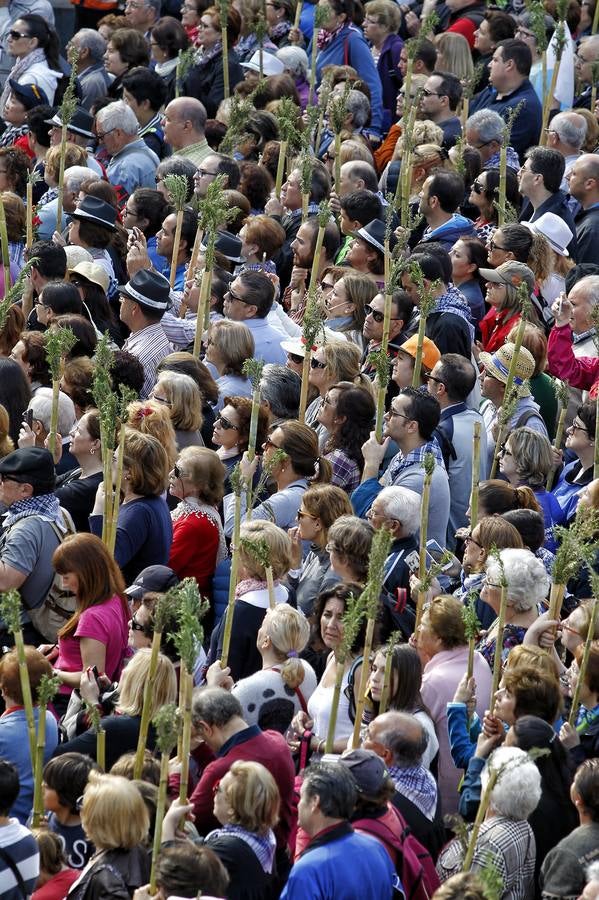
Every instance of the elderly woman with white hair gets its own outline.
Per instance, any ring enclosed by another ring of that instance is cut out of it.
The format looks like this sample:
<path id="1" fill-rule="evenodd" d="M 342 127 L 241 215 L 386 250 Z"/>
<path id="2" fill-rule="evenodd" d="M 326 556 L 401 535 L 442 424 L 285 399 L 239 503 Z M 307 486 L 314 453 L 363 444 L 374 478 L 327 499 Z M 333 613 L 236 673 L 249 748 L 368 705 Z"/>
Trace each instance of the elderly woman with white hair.
<path id="1" fill-rule="evenodd" d="M 498 615 L 501 601 L 501 583 L 504 576 L 507 586 L 507 606 L 501 653 L 504 663 L 510 650 L 523 642 L 527 630 L 539 617 L 539 605 L 546 599 L 550 586 L 550 579 L 542 562 L 527 549 L 504 549 L 499 554 L 499 558 L 495 555 L 490 555 L 486 563 L 485 576 L 480 596 Z M 498 618 L 496 618 L 485 635 L 478 643 L 476 648 L 493 668 L 498 632 Z"/>
<path id="2" fill-rule="evenodd" d="M 498 772 L 497 782 L 491 792 L 490 803 L 476 841 L 471 871 L 481 871 L 492 866 L 502 885 L 501 894 L 502 900 L 527 900 L 534 895 L 534 877 L 536 850 L 533 832 L 527 820 L 538 804 L 541 797 L 541 778 L 538 768 L 525 751 L 515 747 L 502 747 L 493 752 L 481 776 L 482 790 L 486 790 L 492 772 Z M 455 838 L 442 852 L 437 863 L 437 872 L 443 882 L 462 869 L 465 853 L 464 844 L 460 838 Z"/>
<path id="3" fill-rule="evenodd" d="M 31 429 L 25 421 L 21 425 L 18 443 L 19 448 L 35 446 L 43 448 L 51 427 L 52 398 L 53 392 L 50 387 L 40 387 L 31 399 L 27 409 L 32 413 L 32 422 Z M 58 399 L 58 416 L 57 431 L 62 437 L 62 457 L 56 468 L 57 474 L 62 474 L 78 467 L 77 460 L 70 454 L 70 434 L 76 423 L 76 416 L 75 409 L 72 399 L 61 390 Z"/>
<path id="4" fill-rule="evenodd" d="M 308 70 L 309 64 L 307 53 L 303 48 L 296 46 L 290 45 L 281 48 L 276 54 L 277 58 L 283 62 L 285 68 L 284 71 L 290 74 L 294 79 L 302 110 L 305 110 L 308 102 L 309 92 Z"/>

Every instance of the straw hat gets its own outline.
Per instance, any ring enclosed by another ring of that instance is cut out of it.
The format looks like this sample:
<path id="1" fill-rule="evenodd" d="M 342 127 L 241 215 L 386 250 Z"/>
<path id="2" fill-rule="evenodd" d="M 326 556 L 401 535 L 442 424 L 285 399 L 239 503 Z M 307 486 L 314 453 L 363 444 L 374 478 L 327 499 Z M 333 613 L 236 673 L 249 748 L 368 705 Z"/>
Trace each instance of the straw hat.
<path id="1" fill-rule="evenodd" d="M 315 339 L 313 349 L 322 347 L 326 344 L 339 343 L 345 343 L 347 339 L 344 334 L 325 327 L 324 330 L 324 336 L 321 334 Z M 305 345 L 302 338 L 299 337 L 294 339 L 285 340 L 281 342 L 282 349 L 291 354 L 303 357 L 305 356 Z"/>
<path id="2" fill-rule="evenodd" d="M 481 352 L 479 358 L 484 367 L 490 375 L 503 384 L 507 384 L 508 375 L 515 349 L 515 344 L 510 342 L 503 345 L 493 354 L 486 352 Z M 514 377 L 514 384 L 518 386 L 518 393 L 520 397 L 529 397 L 531 393 L 528 383 L 534 372 L 535 366 L 535 360 L 531 353 L 525 348 L 521 347 L 517 360 Z"/>
<path id="3" fill-rule="evenodd" d="M 108 292 L 110 282 L 108 273 L 103 267 L 93 262 L 84 261 L 79 263 L 70 270 L 72 274 L 79 275 L 88 281 L 101 287 L 105 294 Z"/>

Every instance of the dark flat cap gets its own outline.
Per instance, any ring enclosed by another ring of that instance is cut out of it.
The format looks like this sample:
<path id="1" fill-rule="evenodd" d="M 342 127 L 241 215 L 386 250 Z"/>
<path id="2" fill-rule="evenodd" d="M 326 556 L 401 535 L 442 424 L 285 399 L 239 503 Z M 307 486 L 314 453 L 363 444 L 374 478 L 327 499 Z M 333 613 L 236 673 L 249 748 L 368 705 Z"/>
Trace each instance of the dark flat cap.
<path id="1" fill-rule="evenodd" d="M 35 447 L 14 450 L 0 461 L 0 476 L 19 482 L 30 484 L 36 489 L 47 487 L 50 493 L 55 487 L 55 470 L 52 455 L 48 450 Z"/>

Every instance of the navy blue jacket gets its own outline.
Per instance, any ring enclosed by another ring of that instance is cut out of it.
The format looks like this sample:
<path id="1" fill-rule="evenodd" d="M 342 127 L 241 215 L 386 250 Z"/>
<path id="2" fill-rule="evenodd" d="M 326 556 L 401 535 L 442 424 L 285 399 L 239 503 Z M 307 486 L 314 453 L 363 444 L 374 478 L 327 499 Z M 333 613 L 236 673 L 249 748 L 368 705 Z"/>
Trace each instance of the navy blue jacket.
<path id="1" fill-rule="evenodd" d="M 498 99 L 496 89 L 490 86 L 474 96 L 470 105 L 470 115 L 481 109 L 492 109 L 506 119 L 509 110 L 517 106 L 519 102 L 523 100 L 525 104 L 519 113 L 513 125 L 510 140 L 510 144 L 521 157 L 529 147 L 538 145 L 540 137 L 542 122 L 542 106 L 530 81 L 527 77 L 513 92 Z"/>

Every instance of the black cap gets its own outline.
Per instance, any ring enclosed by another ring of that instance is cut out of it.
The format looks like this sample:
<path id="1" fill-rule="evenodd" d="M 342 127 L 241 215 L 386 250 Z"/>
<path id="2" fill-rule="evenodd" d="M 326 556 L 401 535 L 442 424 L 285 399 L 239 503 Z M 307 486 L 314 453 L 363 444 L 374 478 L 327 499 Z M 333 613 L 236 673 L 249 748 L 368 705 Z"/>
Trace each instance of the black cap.
<path id="1" fill-rule="evenodd" d="M 379 219 L 375 219 L 366 225 L 352 235 L 362 240 L 374 247 L 380 252 L 384 253 L 385 232 L 386 228 L 385 222 Z M 397 242 L 397 239 L 393 233 L 391 233 L 389 243 L 389 249 L 392 250 Z"/>
<path id="2" fill-rule="evenodd" d="M 142 306 L 164 312 L 168 310 L 171 304 L 170 295 L 170 285 L 168 279 L 156 272 L 148 269 L 141 269 L 124 285 L 119 285 L 119 292 L 130 298 Z"/>
<path id="3" fill-rule="evenodd" d="M 337 761 L 349 769 L 355 781 L 359 792 L 370 796 L 377 795 L 381 790 L 389 774 L 384 761 L 374 751 L 358 749 L 344 751 Z"/>
<path id="4" fill-rule="evenodd" d="M 36 492 L 53 492 L 55 485 L 55 468 L 51 453 L 45 449 L 33 447 L 15 450 L 0 460 L 0 475 L 18 482 L 31 484 Z"/>
<path id="5" fill-rule="evenodd" d="M 242 242 L 240 238 L 236 235 L 227 231 L 217 232 L 215 244 L 215 250 L 222 254 L 231 262 L 240 263 L 243 261 L 241 257 Z M 203 237 L 200 249 L 204 252 L 207 247 L 207 236 Z"/>
<path id="6" fill-rule="evenodd" d="M 70 213 L 71 218 L 94 222 L 108 228 L 114 232 L 116 229 L 116 220 L 117 212 L 115 208 L 108 203 L 94 196 L 88 195 L 81 200 L 74 212 Z"/>
<path id="7" fill-rule="evenodd" d="M 142 570 L 132 584 L 126 589 L 125 593 L 129 596 L 137 600 L 141 600 L 146 593 L 151 593 L 155 592 L 162 593 L 175 586 L 179 583 L 179 578 L 171 568 L 161 565 L 153 565 Z"/>
<path id="8" fill-rule="evenodd" d="M 78 106 L 67 127 L 67 131 L 91 138 L 94 137 L 93 127 L 94 123 L 94 118 L 84 107 Z M 49 124 L 58 127 L 62 127 L 62 121 L 60 117 L 60 109 L 51 119 L 45 120 L 45 124 Z"/>
<path id="9" fill-rule="evenodd" d="M 15 79 L 9 79 L 10 90 L 20 102 L 24 105 L 27 110 L 31 110 L 38 105 L 48 105 L 48 99 L 46 94 L 37 84 L 21 84 Z"/>

